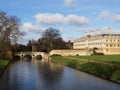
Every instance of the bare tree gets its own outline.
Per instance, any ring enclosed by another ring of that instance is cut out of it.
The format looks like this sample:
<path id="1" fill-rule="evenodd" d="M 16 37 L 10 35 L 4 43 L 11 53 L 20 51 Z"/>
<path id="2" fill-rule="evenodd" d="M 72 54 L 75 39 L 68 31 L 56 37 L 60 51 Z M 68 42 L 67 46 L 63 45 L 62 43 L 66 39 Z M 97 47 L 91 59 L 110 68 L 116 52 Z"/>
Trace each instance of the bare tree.
<path id="1" fill-rule="evenodd" d="M 49 52 L 50 50 L 55 49 L 60 49 L 64 47 L 65 47 L 65 42 L 63 41 L 60 33 L 59 30 L 53 28 L 49 28 L 47 29 L 46 30 L 46 31 L 42 33 L 42 38 L 40 39 L 39 40 L 40 47 L 41 46 L 45 49 L 47 50 L 43 50 Z"/>
<path id="2" fill-rule="evenodd" d="M 10 53 L 11 49 L 11 43 L 16 43 L 18 38 L 19 38 L 20 34 L 21 36 L 22 34 L 19 30 L 19 26 L 21 25 L 20 20 L 20 19 L 15 16 L 10 16 L 8 15 L 4 12 L 0 12 L 0 52 L 3 53 L 2 57 L 6 57 L 6 53 L 9 51 Z"/>

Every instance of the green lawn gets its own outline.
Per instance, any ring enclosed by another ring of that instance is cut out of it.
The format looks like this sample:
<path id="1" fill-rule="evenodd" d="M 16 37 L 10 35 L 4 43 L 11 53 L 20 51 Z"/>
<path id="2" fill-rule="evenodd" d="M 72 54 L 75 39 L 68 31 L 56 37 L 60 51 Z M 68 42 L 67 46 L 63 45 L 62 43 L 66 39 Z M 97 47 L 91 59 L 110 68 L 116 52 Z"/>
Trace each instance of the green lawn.
<path id="1" fill-rule="evenodd" d="M 59 63 L 72 67 L 76 69 L 90 73 L 104 78 L 115 81 L 119 83 L 120 83 L 120 67 L 113 66 L 102 64 L 97 63 L 93 62 L 84 62 L 80 60 L 71 59 L 62 57 L 63 56 L 51 56 L 52 62 L 55 62 Z M 81 57 L 77 57 L 75 58 L 79 58 Z"/>
<path id="2" fill-rule="evenodd" d="M 10 61 L 4 60 L 0 60 L 0 75 L 1 73 L 9 62 Z"/>
<path id="3" fill-rule="evenodd" d="M 113 63 L 120 64 L 120 55 L 95 55 L 97 56 L 94 55 L 92 56 L 73 56 L 74 58 L 78 58 L 81 59 L 79 58 L 83 59 L 94 60 L 100 61 L 109 62 Z"/>
<path id="4" fill-rule="evenodd" d="M 77 63 L 78 64 L 84 63 L 84 61 L 77 60 L 66 58 L 59 56 L 51 56 L 51 57 L 54 63 L 55 62 L 60 63 L 68 66 L 75 67 L 73 66 Z"/>

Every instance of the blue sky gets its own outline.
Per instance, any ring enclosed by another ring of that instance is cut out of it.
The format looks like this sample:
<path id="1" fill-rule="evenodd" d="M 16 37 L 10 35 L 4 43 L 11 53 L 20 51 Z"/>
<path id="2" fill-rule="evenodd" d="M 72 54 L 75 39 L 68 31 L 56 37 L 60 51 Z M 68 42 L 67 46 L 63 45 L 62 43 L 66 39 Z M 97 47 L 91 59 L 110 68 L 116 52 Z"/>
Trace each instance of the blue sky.
<path id="1" fill-rule="evenodd" d="M 21 24 L 20 30 L 26 32 L 25 36 L 23 38 L 18 41 L 22 43 L 28 43 L 26 42 L 30 39 L 36 39 L 36 40 L 41 37 L 41 33 L 45 31 L 44 30 L 50 27 L 52 27 L 60 30 L 62 36 L 64 40 L 69 41 L 67 40 L 72 40 L 72 41 L 83 36 L 86 31 L 89 35 L 90 33 L 90 31 L 95 31 L 98 29 L 102 32 L 100 33 L 104 33 L 106 32 L 108 27 L 112 28 L 112 32 L 115 33 L 120 33 L 120 0 L 9 0 L 11 1 L 5 0 L 0 0 L 0 11 L 3 11 L 10 15 L 16 15 L 19 19 L 20 17 L 21 21 L 22 25 Z"/>

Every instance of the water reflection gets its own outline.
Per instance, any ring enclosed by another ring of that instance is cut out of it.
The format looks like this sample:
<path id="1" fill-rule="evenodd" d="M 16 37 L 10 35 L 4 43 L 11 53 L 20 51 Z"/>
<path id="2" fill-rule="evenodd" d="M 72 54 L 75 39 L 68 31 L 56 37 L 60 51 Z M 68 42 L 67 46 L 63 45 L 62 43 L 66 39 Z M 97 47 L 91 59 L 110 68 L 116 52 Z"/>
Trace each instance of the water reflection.
<path id="1" fill-rule="evenodd" d="M 120 90 L 120 85 L 104 80 L 88 74 L 73 69 L 59 64 L 55 64 L 47 61 L 48 60 L 44 60 L 38 61 L 40 60 L 34 60 L 27 62 L 20 60 L 22 61 L 19 61 L 11 63 L 7 69 L 4 74 L 0 79 L 0 90 L 36 90 Z"/>

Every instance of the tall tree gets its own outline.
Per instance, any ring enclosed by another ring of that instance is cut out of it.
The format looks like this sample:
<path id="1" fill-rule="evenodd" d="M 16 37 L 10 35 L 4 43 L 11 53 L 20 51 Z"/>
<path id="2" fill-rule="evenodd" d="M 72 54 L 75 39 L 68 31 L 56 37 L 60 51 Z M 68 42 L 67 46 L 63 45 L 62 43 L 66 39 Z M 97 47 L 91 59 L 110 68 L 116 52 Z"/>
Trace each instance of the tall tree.
<path id="1" fill-rule="evenodd" d="M 64 47 L 65 47 L 65 42 L 63 41 L 60 33 L 59 30 L 53 28 L 49 28 L 47 29 L 46 30 L 46 31 L 42 33 L 42 37 L 39 41 L 40 46 L 42 46 L 41 49 L 44 45 L 44 49 L 45 49 L 47 50 L 43 50 L 48 52 L 51 51 L 53 49 L 60 49 Z"/>
<path id="2" fill-rule="evenodd" d="M 12 42 L 16 43 L 17 40 L 20 35 L 21 35 L 23 34 L 19 31 L 19 27 L 21 24 L 20 23 L 20 19 L 15 16 L 10 16 L 8 15 L 4 12 L 0 12 L 0 52 L 2 53 L 1 57 L 6 57 L 8 51 L 9 53 L 11 50 L 11 43 L 14 43 Z"/>
<path id="3" fill-rule="evenodd" d="M 27 44 L 27 49 L 28 51 L 32 51 L 32 41 L 30 39 Z"/>

